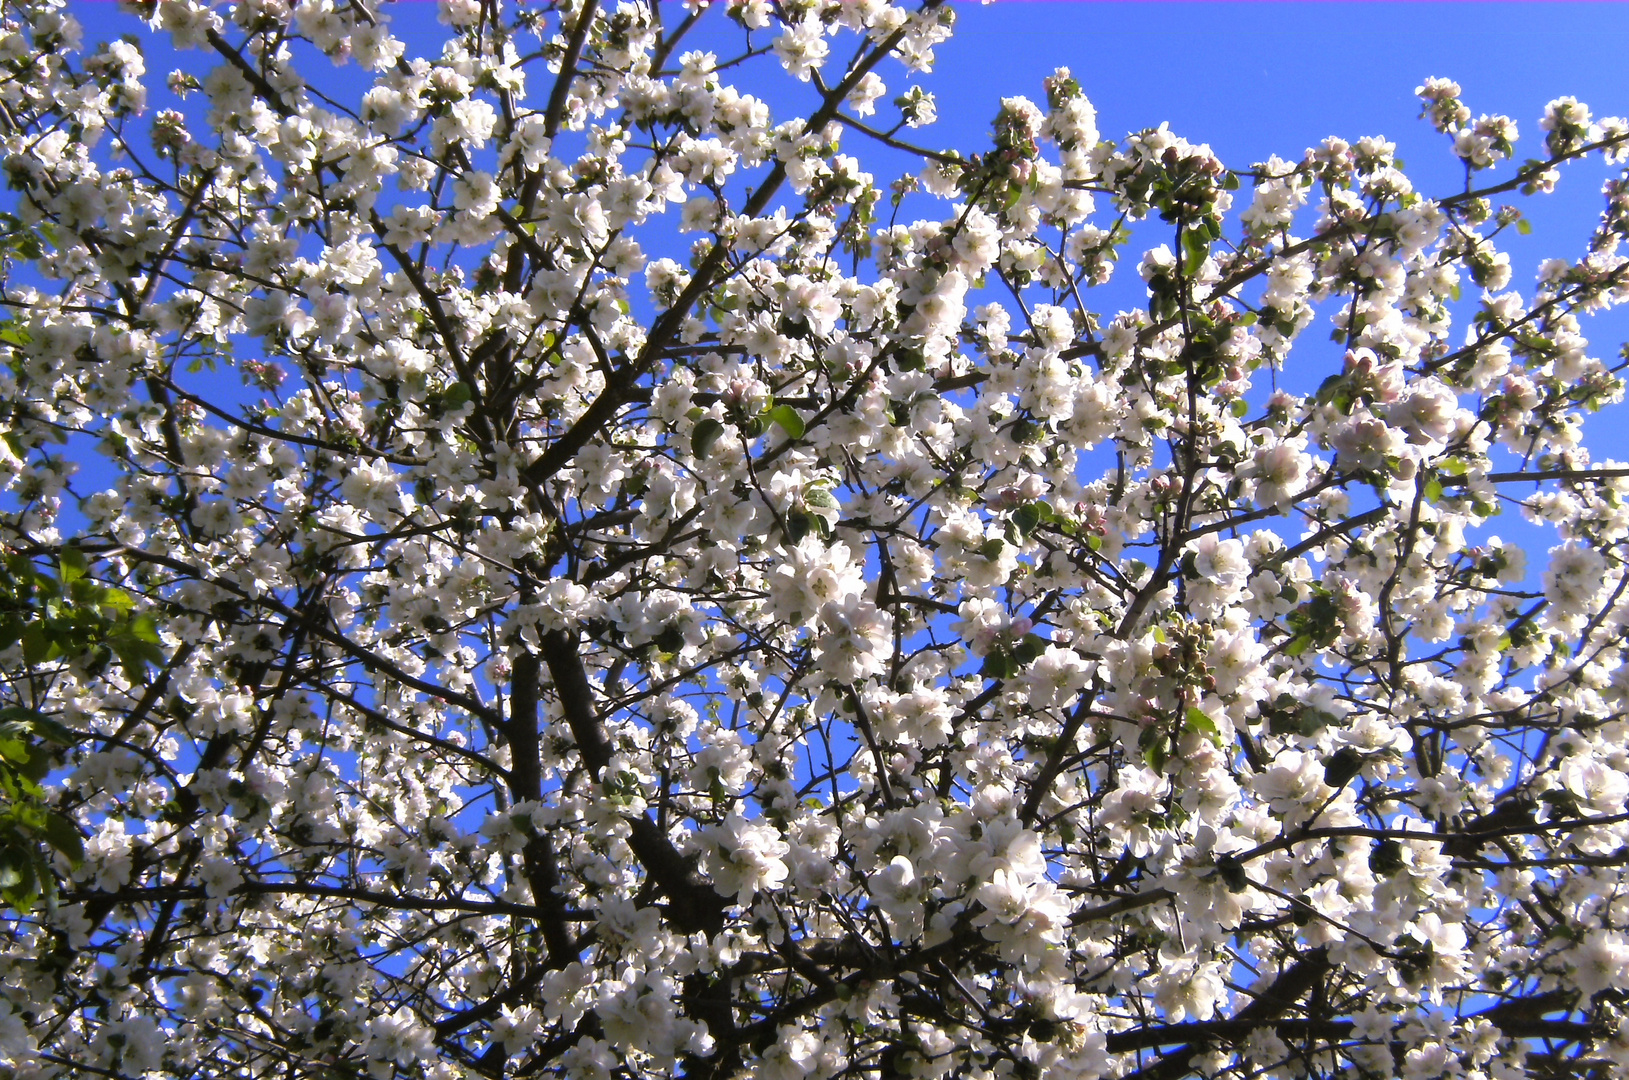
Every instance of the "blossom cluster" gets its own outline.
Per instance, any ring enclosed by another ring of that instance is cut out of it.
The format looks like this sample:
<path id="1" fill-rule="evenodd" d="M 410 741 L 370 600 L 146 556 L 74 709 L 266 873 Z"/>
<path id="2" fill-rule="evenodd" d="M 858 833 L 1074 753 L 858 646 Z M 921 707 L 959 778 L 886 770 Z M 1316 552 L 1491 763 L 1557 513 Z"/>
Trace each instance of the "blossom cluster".
<path id="1" fill-rule="evenodd" d="M 1065 69 L 1001 104 L 979 153 L 931 148 L 933 55 L 956 21 L 940 0 L 724 0 L 718 3 L 440 1 L 444 38 L 427 51 L 393 35 L 386 10 L 338 0 L 136 0 L 126 15 L 190 59 L 158 90 L 139 34 L 99 44 L 61 0 L 14 0 L 0 14 L 0 546 L 65 583 L 40 619 L 70 619 L 76 579 L 115 589 L 150 649 L 50 649 L 11 611 L 0 646 L 0 707 L 71 732 L 41 775 L 46 799 L 77 835 L 51 840 L 49 902 L 11 904 L 0 927 L 0 1076 L 415 1077 L 1016 1078 L 1383 1076 L 1488 1080 L 1629 1067 L 1629 665 L 1629 465 L 1590 457 L 1585 430 L 1622 400 L 1624 365 L 1585 338 L 1587 316 L 1629 300 L 1629 175 L 1613 177 L 1585 252 L 1522 278 L 1501 245 L 1526 221 L 1511 199 L 1550 192 L 1570 170 L 1629 158 L 1629 123 L 1561 98 L 1533 125 L 1475 112 L 1446 78 L 1417 91 L 1468 185 L 1438 198 L 1417 190 L 1385 138 L 1338 139 L 1244 168 L 1162 126 L 1106 138 L 1078 77 Z M 1118 274 L 1142 301 L 1110 314 L 1088 304 Z M 762 84 L 788 79 L 809 111 L 778 116 Z M 881 145 L 918 163 L 897 181 L 863 163 Z"/>

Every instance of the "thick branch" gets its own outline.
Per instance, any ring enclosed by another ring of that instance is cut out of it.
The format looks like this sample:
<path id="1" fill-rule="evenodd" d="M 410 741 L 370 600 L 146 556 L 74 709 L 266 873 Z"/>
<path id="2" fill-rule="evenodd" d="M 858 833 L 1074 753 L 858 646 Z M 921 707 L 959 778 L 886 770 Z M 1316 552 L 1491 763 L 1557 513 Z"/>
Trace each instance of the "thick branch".
<path id="1" fill-rule="evenodd" d="M 726 900 L 697 875 L 692 861 L 680 853 L 669 838 L 646 814 L 625 816 L 630 828 L 629 847 L 669 902 L 669 918 L 684 934 L 701 930 L 715 933 L 722 928 Z M 576 634 L 555 630 L 543 635 L 541 652 L 550 674 L 560 705 L 591 780 L 599 784 L 613 752 L 597 716 L 591 686 L 577 650 Z"/>

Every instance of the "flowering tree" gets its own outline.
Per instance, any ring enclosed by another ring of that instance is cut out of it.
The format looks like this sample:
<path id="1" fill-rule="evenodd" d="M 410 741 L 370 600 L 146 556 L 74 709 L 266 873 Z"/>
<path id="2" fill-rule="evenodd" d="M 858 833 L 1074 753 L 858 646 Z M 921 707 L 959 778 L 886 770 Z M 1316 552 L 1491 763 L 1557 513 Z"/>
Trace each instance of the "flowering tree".
<path id="1" fill-rule="evenodd" d="M 1588 251 L 1515 288 L 1500 234 L 1526 224 L 1499 196 L 1548 191 L 1572 158 L 1626 159 L 1629 126 L 1562 98 L 1545 110 L 1538 155 L 1515 165 L 1516 123 L 1472 113 L 1446 79 L 1418 91 L 1464 168 L 1463 189 L 1423 196 L 1374 137 L 1233 169 L 1163 127 L 1109 142 L 1067 71 L 1002 105 L 984 154 L 919 148 L 934 102 L 913 80 L 954 23 L 940 3 L 732 0 L 708 6 L 445 0 L 440 50 L 416 57 L 361 0 L 162 0 L 138 12 L 195 58 L 168 79 L 176 108 L 148 111 L 143 52 L 127 39 L 93 44 L 57 0 L 15 0 L 0 27 L 0 130 L 8 195 L 0 357 L 7 606 L 0 612 L 5 818 L 0 1074 L 9 1077 L 969 1077 L 1605 1077 L 1629 1066 L 1629 731 L 1624 647 L 1629 468 L 1589 458 L 1583 416 L 1620 398 L 1623 361 L 1592 356 L 1578 317 L 1629 297 L 1629 181 L 1613 180 Z M 1143 303 L 1110 317 L 1087 303 L 1136 232 Z M 792 118 L 730 82 L 780 77 L 811 104 Z M 1543 567 L 1487 532 L 1501 510 L 1541 543 Z M 858 153 L 915 162 L 893 185 L 866 172 Z"/>

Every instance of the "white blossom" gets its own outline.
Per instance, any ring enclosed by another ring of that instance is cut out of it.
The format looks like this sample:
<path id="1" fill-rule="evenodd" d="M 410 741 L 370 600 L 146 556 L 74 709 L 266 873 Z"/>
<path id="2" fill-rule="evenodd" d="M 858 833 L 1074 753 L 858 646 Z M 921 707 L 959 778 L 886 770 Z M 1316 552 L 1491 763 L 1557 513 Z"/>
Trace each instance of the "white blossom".
<path id="1" fill-rule="evenodd" d="M 1564 173 L 1629 156 L 1629 123 L 1558 97 L 1513 172 L 1518 125 L 1435 76 L 1415 92 L 1456 184 L 1405 171 L 1393 138 L 1367 134 L 1232 162 L 1153 117 L 1107 132 L 1087 92 L 1101 64 L 1005 87 L 990 115 L 937 134 L 935 52 L 968 12 L 934 0 L 510 5 L 440 0 L 437 24 L 336 0 L 136 3 L 84 27 L 64 0 L 11 0 L 0 13 L 0 771 L 0 1074 L 466 1077 L 1020 1077 L 1376 1075 L 1477 1080 L 1629 1066 L 1612 992 L 1629 978 L 1623 852 L 1629 845 L 1629 674 L 1624 662 L 1629 476 L 1606 454 L 1625 389 L 1600 312 L 1629 300 L 1623 178 L 1609 180 L 1591 236 L 1528 269 L 1512 240 Z M 1122 264 L 1141 279 L 1103 304 Z"/>

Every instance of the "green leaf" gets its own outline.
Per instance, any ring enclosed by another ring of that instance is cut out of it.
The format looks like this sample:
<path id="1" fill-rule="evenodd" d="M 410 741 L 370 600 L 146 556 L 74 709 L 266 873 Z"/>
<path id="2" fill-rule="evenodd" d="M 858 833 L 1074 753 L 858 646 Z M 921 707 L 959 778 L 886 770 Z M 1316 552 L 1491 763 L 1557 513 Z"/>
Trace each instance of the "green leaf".
<path id="1" fill-rule="evenodd" d="M 714 418 L 708 417 L 698 422 L 693 430 L 691 441 L 692 454 L 697 458 L 704 458 L 725 431 L 723 424 Z"/>
<path id="2" fill-rule="evenodd" d="M 679 653 L 684 647 L 686 642 L 682 627 L 675 625 L 664 628 L 661 633 L 655 636 L 652 640 L 661 653 L 671 655 Z"/>
<path id="3" fill-rule="evenodd" d="M 72 545 L 61 549 L 58 557 L 60 566 L 60 579 L 63 586 L 67 586 L 88 574 L 88 563 L 82 551 Z"/>
<path id="4" fill-rule="evenodd" d="M 1007 680 L 1018 674 L 1019 664 L 1015 657 L 1009 652 L 1003 649 L 998 649 L 989 654 L 981 668 L 981 675 L 986 678 L 996 680 Z"/>
<path id="5" fill-rule="evenodd" d="M 1316 392 L 1316 400 L 1321 404 L 1328 403 L 1334 399 L 1343 382 L 1343 375 L 1336 373 L 1325 378 Z"/>
<path id="6" fill-rule="evenodd" d="M 1162 739 L 1144 750 L 1143 756 L 1145 761 L 1152 770 L 1157 773 L 1162 773 L 1165 765 L 1169 759 L 1169 745 L 1166 740 Z"/>
<path id="7" fill-rule="evenodd" d="M 1217 874 L 1231 893 L 1240 893 L 1246 891 L 1249 887 L 1249 881 L 1245 868 L 1234 856 L 1224 855 L 1217 860 L 1216 866 Z"/>
<path id="8" fill-rule="evenodd" d="M 159 646 L 127 635 L 119 635 L 109 641 L 109 645 L 118 657 L 127 674 L 133 679 L 139 679 L 147 665 L 159 666 L 164 663 L 163 653 Z"/>
<path id="9" fill-rule="evenodd" d="M 1517 220 L 1516 227 L 1519 234 L 1524 235 L 1530 235 L 1532 231 L 1532 226 L 1529 220 L 1523 218 Z"/>
<path id="10" fill-rule="evenodd" d="M 71 820 L 60 814 L 51 811 L 47 816 L 42 830 L 45 841 L 52 849 L 68 857 L 71 863 L 76 867 L 83 861 L 84 853 L 83 840 L 77 828 Z"/>
<path id="11" fill-rule="evenodd" d="M 25 629 L 21 639 L 25 663 L 35 665 L 43 662 L 51 656 L 55 643 L 43 624 L 36 622 Z"/>
<path id="12" fill-rule="evenodd" d="M 1186 276 L 1191 276 L 1198 272 L 1209 253 L 1209 248 L 1205 239 L 1199 232 L 1189 231 L 1183 234 L 1182 245 L 1185 251 L 1183 270 Z"/>
<path id="13" fill-rule="evenodd" d="M 130 636 L 142 642 L 156 645 L 161 642 L 156 624 L 150 616 L 142 615 L 129 621 L 127 632 Z"/>
<path id="14" fill-rule="evenodd" d="M 1202 710 L 1195 706 L 1190 706 L 1186 714 L 1187 725 L 1189 729 L 1205 735 L 1219 735 L 1220 731 L 1212 718 Z"/>
<path id="15" fill-rule="evenodd" d="M 1043 519 L 1043 504 L 1035 503 L 1028 503 L 1019 507 L 1012 515 L 1012 521 L 1021 536 L 1026 540 Z"/>
<path id="16" fill-rule="evenodd" d="M 821 487 L 811 487 L 804 492 L 804 502 L 806 506 L 827 509 L 840 509 L 840 503 L 828 488 Z"/>
<path id="17" fill-rule="evenodd" d="M 1139 734 L 1138 745 L 1145 761 L 1156 773 L 1163 771 L 1163 767 L 1169 758 L 1170 740 L 1165 731 L 1156 725 L 1143 728 Z"/>
<path id="18" fill-rule="evenodd" d="M 20 914 L 27 914 L 39 899 L 39 857 L 34 851 L 12 848 L 0 852 L 0 897 Z"/>
<path id="19" fill-rule="evenodd" d="M 1387 877 L 1404 867 L 1403 849 L 1400 842 L 1393 839 L 1385 839 L 1377 842 L 1370 853 L 1369 864 L 1371 871 L 1381 877 Z"/>
<path id="20" fill-rule="evenodd" d="M 1019 664 L 1027 664 L 1032 662 L 1044 653 L 1049 644 L 1047 640 L 1033 633 L 1024 636 L 1013 648 L 1013 655 Z"/>
<path id="21" fill-rule="evenodd" d="M 1439 503 L 1443 495 L 1443 486 L 1439 477 L 1433 476 L 1425 483 L 1424 494 L 1427 500 L 1433 504 Z"/>
<path id="22" fill-rule="evenodd" d="M 27 765 L 31 759 L 30 747 L 24 739 L 14 737 L 0 737 L 0 758 L 19 765 Z"/>
<path id="23" fill-rule="evenodd" d="M 805 424 L 795 409 L 788 405 L 781 404 L 771 408 L 767 413 L 768 420 L 781 428 L 789 438 L 794 440 L 802 438 L 805 432 Z"/>
<path id="24" fill-rule="evenodd" d="M 109 587 L 102 591 L 100 603 L 103 608 L 110 609 L 117 612 L 127 612 L 133 609 L 135 601 L 128 593 L 121 589 Z"/>
<path id="25" fill-rule="evenodd" d="M 442 392 L 441 399 L 443 408 L 448 411 L 455 410 L 472 400 L 472 390 L 468 385 L 462 382 L 453 382 Z"/>
<path id="26" fill-rule="evenodd" d="M 1325 782 L 1330 788 L 1341 789 L 1361 771 L 1364 761 L 1362 754 L 1350 746 L 1345 746 L 1335 752 L 1325 763 Z"/>
<path id="27" fill-rule="evenodd" d="M 29 797 L 37 798 L 43 795 L 43 789 L 38 787 L 45 779 L 51 768 L 50 756 L 34 745 L 27 745 L 24 749 L 26 757 L 17 761 L 11 766 L 16 777 Z M 24 814 L 39 811 L 39 807 L 29 804 L 24 804 L 16 809 Z"/>
<path id="28" fill-rule="evenodd" d="M 29 728 L 35 736 L 59 746 L 68 746 L 76 739 L 71 731 L 53 719 L 34 712 L 28 723 Z"/>
<path id="29" fill-rule="evenodd" d="M 920 348 L 903 347 L 896 349 L 895 353 L 897 370 L 904 372 L 923 370 L 926 365 L 925 356 Z"/>

